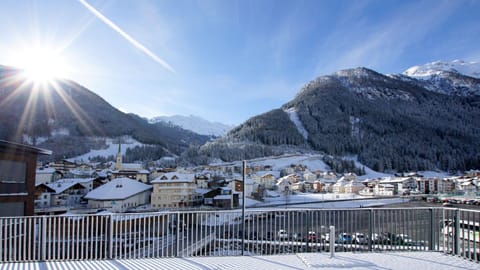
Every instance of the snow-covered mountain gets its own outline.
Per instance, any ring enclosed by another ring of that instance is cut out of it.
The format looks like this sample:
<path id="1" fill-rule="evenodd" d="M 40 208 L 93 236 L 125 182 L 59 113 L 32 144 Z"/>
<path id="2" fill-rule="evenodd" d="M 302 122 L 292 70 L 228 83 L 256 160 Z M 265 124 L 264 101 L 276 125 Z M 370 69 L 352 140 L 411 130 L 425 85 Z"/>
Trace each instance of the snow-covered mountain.
<path id="1" fill-rule="evenodd" d="M 476 149 L 480 149 L 479 129 L 480 109 L 480 79 L 464 75 L 455 70 L 433 72 L 421 67 L 416 69 L 419 73 L 410 72 L 406 74 L 385 75 L 369 69 L 360 67 L 336 72 L 330 75 L 318 77 L 305 85 L 293 100 L 285 104 L 280 108 L 253 117 L 235 128 L 224 137 L 201 147 L 198 158 L 210 157 L 230 161 L 260 157 L 281 152 L 286 153 L 308 151 L 317 151 L 334 156 L 352 155 L 358 157 L 358 161 L 378 172 L 433 170 L 466 170 L 478 167 L 479 161 Z M 420 69 L 425 74 L 430 75 L 420 76 Z"/>
<path id="2" fill-rule="evenodd" d="M 440 75 L 444 72 L 452 72 L 457 73 L 471 77 L 480 78 L 480 62 L 467 62 L 460 60 L 453 60 L 455 61 L 447 62 L 437 61 L 423 65 L 419 66 L 414 66 L 406 70 L 403 74 L 412 77 L 422 78 L 434 75 Z"/>
<path id="3" fill-rule="evenodd" d="M 459 60 L 455 60 L 451 62 L 444 62 L 438 61 L 419 66 L 412 67 L 403 72 L 403 74 L 391 75 L 393 77 L 419 85 L 431 91 L 450 95 L 465 96 L 480 95 L 480 62 L 467 62 Z"/>
<path id="4" fill-rule="evenodd" d="M 205 135 L 215 136 L 217 137 L 225 135 L 234 126 L 231 126 L 217 122 L 211 122 L 200 117 L 192 115 L 188 116 L 176 115 L 171 116 L 163 116 L 155 117 L 149 120 L 151 124 L 152 123 L 164 122 L 179 126 L 184 129 L 192 131 L 198 134 Z"/>

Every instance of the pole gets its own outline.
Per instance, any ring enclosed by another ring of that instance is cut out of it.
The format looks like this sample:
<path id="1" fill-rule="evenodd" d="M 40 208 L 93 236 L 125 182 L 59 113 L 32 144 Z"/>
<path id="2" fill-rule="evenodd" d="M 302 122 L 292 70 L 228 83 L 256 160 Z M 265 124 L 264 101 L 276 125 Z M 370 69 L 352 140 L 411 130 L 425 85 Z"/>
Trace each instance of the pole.
<path id="1" fill-rule="evenodd" d="M 242 186 L 242 256 L 244 256 L 245 238 L 245 220 L 246 200 L 246 195 L 245 191 L 246 181 L 246 162 L 244 159 L 242 162 L 243 167 L 242 174 L 243 185 Z"/>

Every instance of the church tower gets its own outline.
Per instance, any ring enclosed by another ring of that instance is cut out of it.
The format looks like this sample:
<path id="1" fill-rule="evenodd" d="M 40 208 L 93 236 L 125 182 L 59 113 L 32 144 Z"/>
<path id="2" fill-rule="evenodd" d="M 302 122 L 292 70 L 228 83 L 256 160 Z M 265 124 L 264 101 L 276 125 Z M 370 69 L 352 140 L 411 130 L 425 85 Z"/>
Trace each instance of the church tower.
<path id="1" fill-rule="evenodd" d="M 121 170 L 122 168 L 122 158 L 121 147 L 121 143 L 119 143 L 118 151 L 116 159 L 116 168 L 117 170 Z"/>

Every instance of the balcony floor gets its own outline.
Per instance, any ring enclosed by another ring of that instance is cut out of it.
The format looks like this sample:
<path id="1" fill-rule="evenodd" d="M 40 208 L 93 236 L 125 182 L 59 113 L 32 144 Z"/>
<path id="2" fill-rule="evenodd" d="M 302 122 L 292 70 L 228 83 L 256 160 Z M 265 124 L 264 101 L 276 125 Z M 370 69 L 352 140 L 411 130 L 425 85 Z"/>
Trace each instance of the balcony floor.
<path id="1" fill-rule="evenodd" d="M 447 270 L 456 269 L 476 270 L 480 269 L 480 264 L 454 256 L 436 252 L 393 252 L 371 253 L 343 253 L 336 253 L 334 258 L 330 258 L 330 253 L 303 253 L 283 255 L 261 256 L 242 256 L 205 257 L 171 258 L 145 259 L 119 260 L 89 261 L 65 261 L 30 263 L 0 263 L 0 269 L 36 269 L 40 270 L 51 269 L 114 269 L 124 270 L 129 269 L 189 269 L 245 269 L 249 270 L 256 269 L 354 269 L 417 269 L 425 270 L 429 269 L 436 270 L 443 269 Z"/>

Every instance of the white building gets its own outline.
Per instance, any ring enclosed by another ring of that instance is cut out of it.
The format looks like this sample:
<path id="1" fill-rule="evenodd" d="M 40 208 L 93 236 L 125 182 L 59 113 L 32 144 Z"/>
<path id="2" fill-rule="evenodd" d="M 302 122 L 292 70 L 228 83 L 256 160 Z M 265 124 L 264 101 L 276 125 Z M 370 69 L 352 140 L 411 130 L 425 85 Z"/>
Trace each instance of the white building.
<path id="1" fill-rule="evenodd" d="M 341 177 L 332 187 L 332 192 L 335 193 L 345 193 L 345 186 L 347 183 L 347 182 L 344 177 Z"/>
<path id="2" fill-rule="evenodd" d="M 349 181 L 344 187 L 345 189 L 345 193 L 351 193 L 358 194 L 359 192 L 360 191 L 365 188 L 365 185 L 362 183 L 357 181 L 351 180 L 353 181 Z"/>
<path id="3" fill-rule="evenodd" d="M 36 170 L 35 183 L 36 185 L 43 184 L 51 183 L 56 181 L 62 177 L 62 174 L 54 168 L 48 167 L 44 168 L 39 168 Z"/>
<path id="4" fill-rule="evenodd" d="M 124 212 L 129 208 L 150 203 L 149 202 L 152 186 L 127 178 L 117 178 L 89 192 L 84 198 L 88 200 L 88 204 L 91 208 L 104 209 L 114 212 Z"/>
<path id="5" fill-rule="evenodd" d="M 197 186 L 195 183 L 195 174 L 172 172 L 171 173 L 167 173 L 157 178 L 151 182 L 153 186 L 153 192 L 151 195 L 151 203 L 153 208 L 175 208 L 195 205 L 199 200 L 199 194 L 196 193 Z"/>
<path id="6" fill-rule="evenodd" d="M 394 194 L 394 185 L 390 184 L 385 184 L 379 183 L 375 186 L 374 190 L 374 194 L 378 196 L 393 196 Z"/>
<path id="7" fill-rule="evenodd" d="M 277 191 L 286 195 L 290 194 L 292 190 L 292 182 L 290 181 L 290 177 L 286 176 L 279 178 L 276 184 L 277 188 Z"/>

